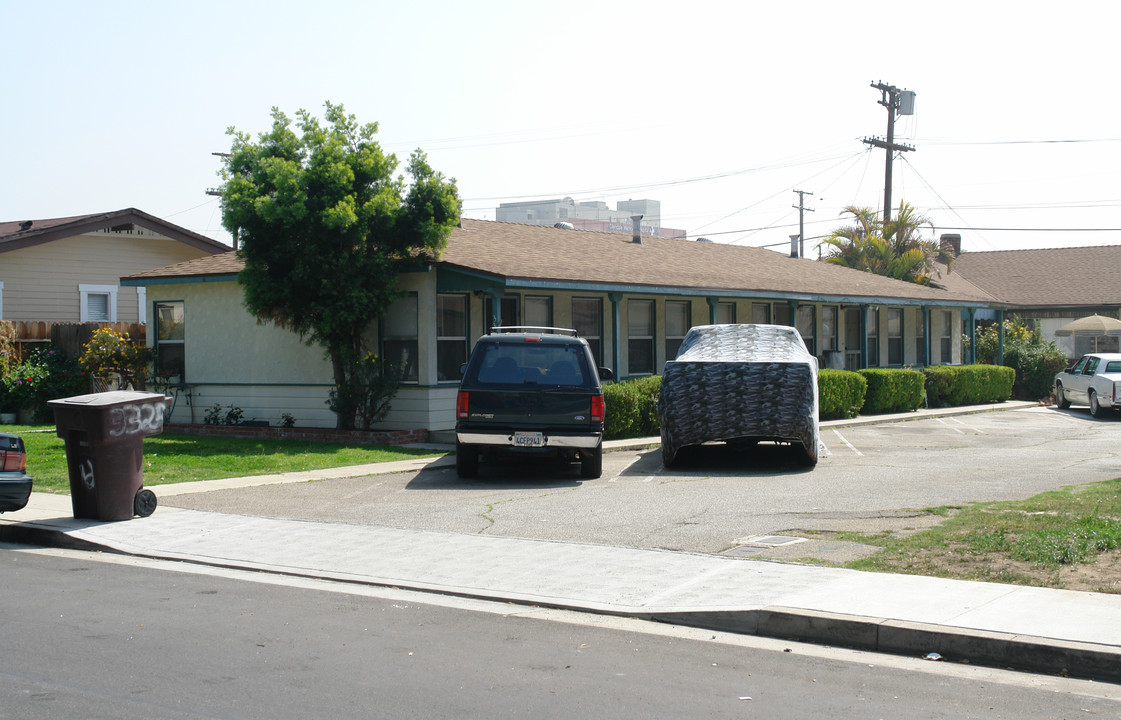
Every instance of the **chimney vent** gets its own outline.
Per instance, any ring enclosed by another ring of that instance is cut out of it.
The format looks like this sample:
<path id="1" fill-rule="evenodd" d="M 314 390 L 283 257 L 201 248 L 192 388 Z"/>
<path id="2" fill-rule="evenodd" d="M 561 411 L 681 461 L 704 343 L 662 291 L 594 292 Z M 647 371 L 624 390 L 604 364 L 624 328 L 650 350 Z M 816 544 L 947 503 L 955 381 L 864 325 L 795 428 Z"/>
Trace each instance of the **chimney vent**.
<path id="1" fill-rule="evenodd" d="M 640 214 L 631 216 L 632 224 L 632 242 L 636 244 L 642 244 L 641 229 L 641 222 L 643 215 Z"/>
<path id="2" fill-rule="evenodd" d="M 943 251 L 949 249 L 953 257 L 958 257 L 961 253 L 961 234 L 942 234 L 940 237 L 940 247 Z"/>
<path id="3" fill-rule="evenodd" d="M 799 245 L 800 235 L 796 234 L 790 236 L 791 245 L 790 252 L 790 258 L 799 258 Z"/>

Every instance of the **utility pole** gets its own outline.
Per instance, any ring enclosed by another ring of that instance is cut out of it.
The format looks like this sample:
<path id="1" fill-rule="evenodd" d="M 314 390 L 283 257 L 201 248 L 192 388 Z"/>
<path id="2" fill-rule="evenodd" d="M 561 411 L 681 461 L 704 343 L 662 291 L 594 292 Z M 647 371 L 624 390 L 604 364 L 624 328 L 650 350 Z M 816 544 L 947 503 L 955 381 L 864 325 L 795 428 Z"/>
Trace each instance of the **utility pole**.
<path id="1" fill-rule="evenodd" d="M 864 138 L 863 143 L 886 149 L 885 185 L 883 214 L 885 230 L 890 220 L 891 208 L 892 172 L 893 155 L 895 151 L 913 151 L 915 147 L 894 143 L 894 128 L 896 115 L 913 115 L 915 92 L 907 90 L 900 90 L 894 86 L 878 82 L 871 83 L 871 87 L 881 90 L 882 98 L 879 103 L 888 109 L 887 140 L 879 138 Z"/>
<path id="2" fill-rule="evenodd" d="M 792 191 L 799 195 L 799 203 L 793 207 L 799 210 L 799 258 L 805 258 L 804 247 L 804 212 L 808 211 L 812 212 L 815 210 L 804 207 L 804 196 L 807 195 L 813 196 L 813 192 L 798 190 Z"/>

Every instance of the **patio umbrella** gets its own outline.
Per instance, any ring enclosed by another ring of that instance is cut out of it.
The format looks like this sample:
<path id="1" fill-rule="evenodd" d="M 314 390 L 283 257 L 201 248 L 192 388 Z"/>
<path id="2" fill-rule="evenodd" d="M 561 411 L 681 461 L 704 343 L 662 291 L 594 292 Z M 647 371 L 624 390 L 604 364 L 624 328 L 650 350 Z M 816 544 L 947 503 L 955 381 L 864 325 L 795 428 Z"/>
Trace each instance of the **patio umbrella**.
<path id="1" fill-rule="evenodd" d="M 1098 337 L 1116 336 L 1121 337 L 1121 320 L 1096 314 L 1091 316 L 1080 318 L 1064 325 L 1055 331 L 1055 336 L 1090 337 L 1096 338 L 1094 345 L 1096 350 Z"/>

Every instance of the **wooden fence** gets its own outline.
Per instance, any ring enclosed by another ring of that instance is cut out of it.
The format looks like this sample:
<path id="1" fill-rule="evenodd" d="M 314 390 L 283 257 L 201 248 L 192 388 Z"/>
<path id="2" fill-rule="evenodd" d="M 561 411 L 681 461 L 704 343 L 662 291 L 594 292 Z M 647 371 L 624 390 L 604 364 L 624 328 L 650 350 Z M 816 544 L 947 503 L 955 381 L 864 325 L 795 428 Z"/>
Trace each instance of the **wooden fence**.
<path id="1" fill-rule="evenodd" d="M 119 333 L 128 335 L 131 340 L 143 344 L 146 339 L 146 326 L 140 323 L 106 322 L 88 322 L 84 323 L 43 321 L 1 321 L 11 325 L 14 329 L 13 342 L 19 357 L 24 358 L 33 349 L 49 342 L 55 350 L 59 350 L 69 357 L 77 357 L 96 329 L 101 328 L 110 328 Z"/>

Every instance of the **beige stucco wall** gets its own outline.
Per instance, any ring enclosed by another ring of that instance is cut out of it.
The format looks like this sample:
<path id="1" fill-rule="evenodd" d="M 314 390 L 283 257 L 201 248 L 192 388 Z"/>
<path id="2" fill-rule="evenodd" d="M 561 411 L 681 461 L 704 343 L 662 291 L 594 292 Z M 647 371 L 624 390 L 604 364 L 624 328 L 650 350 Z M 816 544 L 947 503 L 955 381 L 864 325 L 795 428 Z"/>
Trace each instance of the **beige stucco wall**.
<path id="1" fill-rule="evenodd" d="M 86 284 L 118 287 L 116 315 L 117 322 L 138 322 L 137 288 L 118 286 L 122 276 L 205 256 L 210 254 L 144 229 L 130 233 L 96 232 L 45 243 L 0 254 L 0 281 L 3 285 L 2 319 L 30 321 L 80 321 L 80 285 Z"/>

